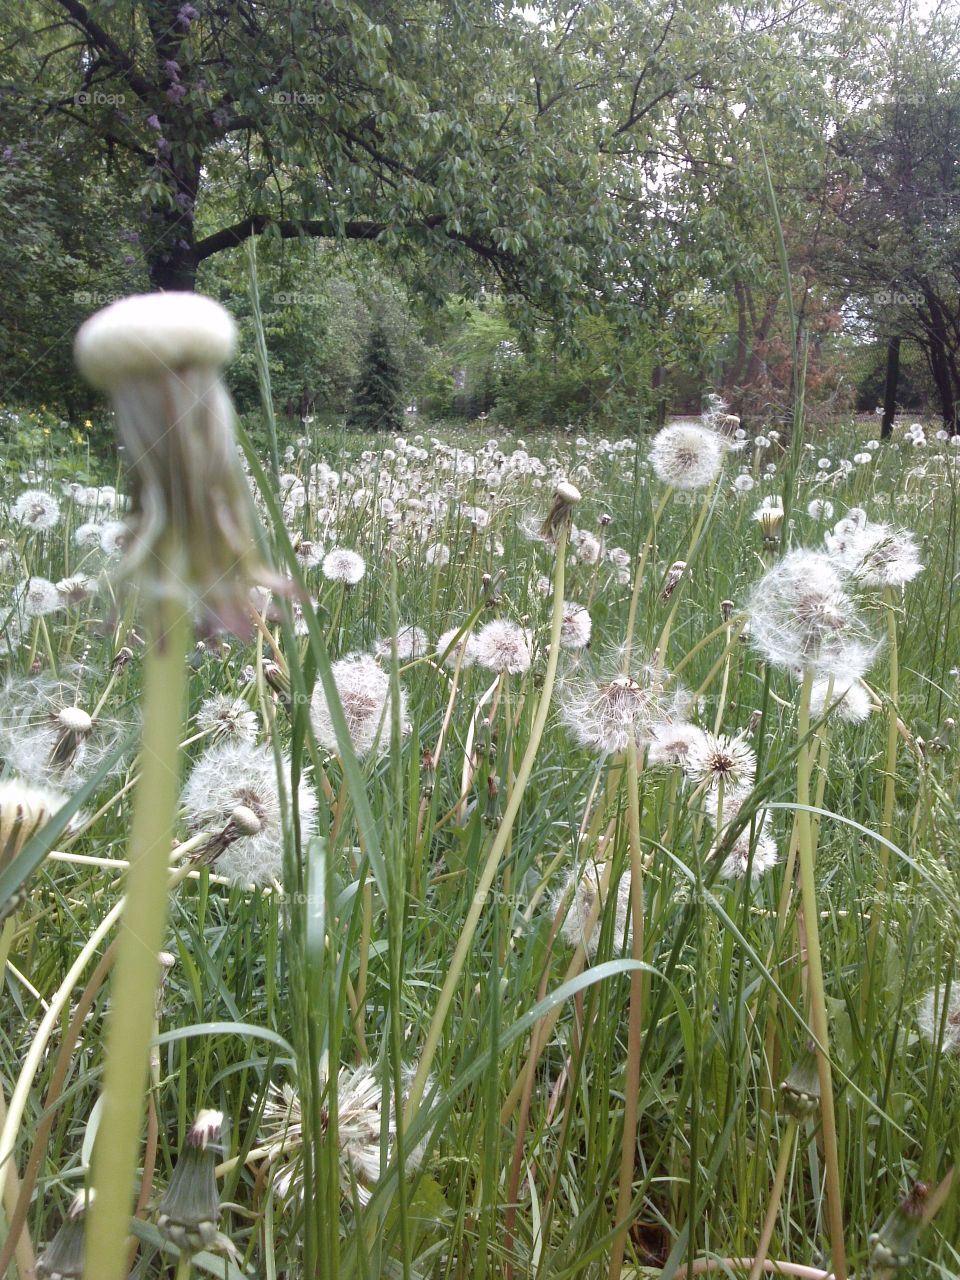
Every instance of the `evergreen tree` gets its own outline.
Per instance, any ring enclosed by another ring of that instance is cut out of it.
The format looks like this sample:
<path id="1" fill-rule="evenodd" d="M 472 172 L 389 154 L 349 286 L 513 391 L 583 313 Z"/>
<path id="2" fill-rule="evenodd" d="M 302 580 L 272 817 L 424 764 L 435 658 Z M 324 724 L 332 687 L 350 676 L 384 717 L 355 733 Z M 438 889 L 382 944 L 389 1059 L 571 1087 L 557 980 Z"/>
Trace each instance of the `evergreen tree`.
<path id="1" fill-rule="evenodd" d="M 384 329 L 376 324 L 371 330 L 363 358 L 357 383 L 354 388 L 352 404 L 348 416 L 348 426 L 360 429 L 402 430 L 404 418 L 402 371 L 392 352 Z"/>

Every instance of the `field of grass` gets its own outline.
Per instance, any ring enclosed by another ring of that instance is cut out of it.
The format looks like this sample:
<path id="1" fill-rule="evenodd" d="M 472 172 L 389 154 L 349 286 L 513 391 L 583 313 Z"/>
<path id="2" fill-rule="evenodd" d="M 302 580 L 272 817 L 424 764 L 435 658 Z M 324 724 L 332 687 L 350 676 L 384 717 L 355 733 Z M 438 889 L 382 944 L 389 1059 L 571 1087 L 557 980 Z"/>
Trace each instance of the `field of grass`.
<path id="1" fill-rule="evenodd" d="M 268 457 L 249 457 L 270 559 L 304 585 L 257 597 L 251 636 L 213 636 L 192 646 L 180 772 L 183 794 L 138 1175 L 135 1276 L 443 1278 L 758 1275 L 765 1255 L 799 1276 L 906 1274 L 921 1280 L 960 1272 L 960 1003 L 954 994 L 960 897 L 959 448 L 934 436 L 864 449 L 863 429 L 843 424 L 806 445 L 752 436 L 725 450 L 719 479 L 690 490 L 663 485 L 649 465 L 650 440 L 483 434 L 356 439 L 320 432 L 280 443 L 278 480 Z M 57 791 L 77 814 L 41 827 L 23 850 L 7 791 L 0 802 L 0 901 L 23 884 L 2 931 L 0 1176 L 5 1177 L 0 1276 L 21 1276 L 56 1236 L 86 1178 L 97 1125 L 129 825 L 138 776 L 144 642 L 136 590 L 117 576 L 122 497 L 40 456 L 3 494 L 0 756 L 6 776 Z M 763 618 L 781 586 L 764 576 L 794 548 L 825 551 L 824 537 L 853 508 L 916 536 L 923 572 L 885 587 L 830 550 L 846 591 L 831 628 L 871 651 L 848 699 L 839 668 L 825 690 L 777 660 Z M 367 654 L 340 684 L 347 724 L 327 708 L 332 661 Z M 330 577 L 332 548 L 358 552 L 365 571 L 353 586 Z M 222 1130 L 202 1149 L 187 1140 L 199 1110 L 223 1112 Z M 38 489 L 57 505 L 35 518 L 18 495 Z M 582 493 L 573 508 L 552 508 L 558 480 Z M 698 758 L 670 746 L 678 723 Z M 215 1163 L 220 1209 L 203 1175 Z"/>

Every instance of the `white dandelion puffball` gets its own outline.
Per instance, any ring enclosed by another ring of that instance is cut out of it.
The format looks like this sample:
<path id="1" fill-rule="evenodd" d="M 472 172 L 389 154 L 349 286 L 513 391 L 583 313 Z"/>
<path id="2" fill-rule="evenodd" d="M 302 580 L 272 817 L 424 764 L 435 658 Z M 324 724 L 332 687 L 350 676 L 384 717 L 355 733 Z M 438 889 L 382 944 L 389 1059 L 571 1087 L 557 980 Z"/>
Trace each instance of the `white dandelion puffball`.
<path id="1" fill-rule="evenodd" d="M 592 629 L 592 622 L 590 614 L 584 606 L 572 601 L 564 601 L 563 608 L 560 639 L 560 647 L 569 650 L 583 650 L 590 644 Z"/>
<path id="2" fill-rule="evenodd" d="M 849 568 L 854 577 L 868 586 L 902 587 L 917 577 L 924 567 L 920 559 L 919 548 L 912 532 L 881 523 L 869 523 L 851 534 L 843 558 L 844 564 Z"/>
<path id="3" fill-rule="evenodd" d="M 595 959 L 600 938 L 602 921 L 610 898 L 601 896 L 603 868 L 592 864 L 584 872 L 571 871 L 563 884 L 550 901 L 553 915 L 567 906 L 559 933 L 571 947 L 582 946 L 590 960 Z M 614 953 L 618 953 L 625 940 L 628 947 L 632 936 L 632 918 L 630 897 L 631 878 L 629 867 L 621 877 L 617 887 L 612 943 Z M 590 917 L 599 904 L 599 911 L 593 927 L 588 933 Z"/>
<path id="4" fill-rule="evenodd" d="M 73 533 L 73 543 L 82 550 L 89 550 L 100 547 L 101 543 L 102 525 L 96 522 L 88 521 L 78 526 Z"/>
<path id="5" fill-rule="evenodd" d="M 263 884 L 281 879 L 284 844 L 283 809 L 273 748 L 229 741 L 208 748 L 193 765 L 181 795 L 181 807 L 190 833 L 209 832 L 215 840 L 214 870 L 238 885 Z M 316 829 L 317 796 L 312 786 L 301 775 L 297 797 L 302 839 L 307 840 Z M 282 756 L 283 786 L 289 818 L 292 813 L 290 760 Z"/>
<path id="6" fill-rule="evenodd" d="M 108 521 L 98 527 L 99 531 L 99 545 L 104 554 L 111 559 L 123 556 L 131 546 L 132 536 L 130 527 L 124 521 Z"/>
<path id="7" fill-rule="evenodd" d="M 389 1090 L 386 1117 L 383 1113 L 383 1083 L 369 1063 L 351 1067 L 341 1067 L 337 1079 L 337 1132 L 339 1148 L 339 1179 L 342 1196 L 351 1204 L 355 1193 L 361 1205 L 368 1204 L 372 1194 L 371 1186 L 380 1178 L 382 1137 L 384 1129 L 388 1144 L 388 1160 L 393 1153 L 396 1136 L 393 1090 Z M 299 1096 L 292 1085 L 286 1083 L 282 1088 L 272 1085 L 262 1114 L 263 1137 L 270 1154 L 271 1165 L 276 1171 L 273 1184 L 280 1198 L 300 1200 L 303 1194 L 303 1122 Z M 422 1164 L 426 1147 L 425 1140 L 415 1146 L 407 1143 L 404 1153 L 404 1167 L 413 1172 Z M 416 1073 L 414 1063 L 401 1068 L 401 1097 L 407 1098 Z M 426 1092 L 433 1092 L 433 1080 L 428 1077 Z"/>
<path id="8" fill-rule="evenodd" d="M 56 526 L 60 517 L 60 510 L 58 502 L 51 494 L 39 489 L 32 489 L 22 492 L 12 505 L 10 514 L 14 522 L 28 529 L 41 532 L 50 530 Z"/>
<path id="9" fill-rule="evenodd" d="M 259 718 L 243 699 L 224 695 L 215 695 L 203 701 L 197 713 L 196 721 L 198 732 L 210 737 L 213 742 L 227 741 L 250 744 L 255 741 L 259 731 Z"/>
<path id="10" fill-rule="evenodd" d="M 860 723 L 867 719 L 871 710 L 871 698 L 862 682 L 856 677 L 849 678 L 837 677 L 833 679 L 823 678 L 814 681 L 811 689 L 810 702 L 810 710 L 813 718 L 820 718 L 829 707 L 831 712 L 847 723 Z"/>
<path id="11" fill-rule="evenodd" d="M 683 763 L 684 772 L 687 778 L 696 785 L 705 784 L 710 788 L 718 788 L 722 782 L 725 788 L 737 788 L 751 785 L 754 781 L 757 761 L 755 752 L 742 736 L 733 737 L 705 732 L 692 741 L 686 753 Z"/>
<path id="12" fill-rule="evenodd" d="M 646 759 L 648 767 L 683 767 L 692 747 L 702 748 L 706 736 L 705 731 L 694 725 L 680 721 L 672 723 L 655 724 L 651 726 Z"/>
<path id="13" fill-rule="evenodd" d="M 558 701 L 562 722 L 576 742 L 583 747 L 605 755 L 624 752 L 632 740 L 638 746 L 649 742 L 654 726 L 685 719 L 690 699 L 683 689 L 666 690 L 663 672 L 651 670 L 643 673 L 643 683 L 623 674 L 607 679 L 593 677 L 564 679 L 558 690 Z"/>
<path id="14" fill-rule="evenodd" d="M 692 490 L 702 488 L 711 483 L 719 473 L 722 465 L 724 448 L 721 438 L 710 429 L 690 424 L 678 424 L 664 427 L 655 437 L 649 453 L 650 464 L 657 478 L 666 485 L 683 490 Z"/>
<path id="15" fill-rule="evenodd" d="M 422 657 L 428 652 L 429 644 L 426 632 L 420 627 L 407 623 L 399 628 L 395 638 L 397 656 L 399 661 L 408 661 Z M 377 658 L 389 661 L 393 652 L 394 639 L 387 635 L 378 642 L 375 651 Z"/>
<path id="16" fill-rule="evenodd" d="M 463 637 L 456 644 L 454 642 L 460 630 L 458 626 L 444 632 L 438 639 L 435 650 L 437 658 L 441 660 L 452 671 L 459 663 L 462 670 L 472 666 L 476 663 L 476 640 L 472 632 Z"/>
<path id="17" fill-rule="evenodd" d="M 82 325 L 75 338 L 74 355 L 79 370 L 91 385 L 108 392 L 135 377 L 165 374 L 186 366 L 219 368 L 230 360 L 236 344 L 236 326 L 230 314 L 215 300 L 190 292 L 171 292 L 126 297 L 97 312 Z"/>
<path id="18" fill-rule="evenodd" d="M 770 828 L 770 818 L 767 811 L 761 809 L 731 843 L 724 836 L 731 829 L 750 793 L 747 789 L 736 789 L 723 796 L 721 810 L 719 791 L 708 792 L 705 802 L 708 816 L 718 835 L 710 856 L 715 857 L 722 853 L 724 857 L 719 874 L 722 879 L 743 879 L 750 871 L 751 883 L 756 881 L 779 862 L 778 850 Z"/>
<path id="19" fill-rule="evenodd" d="M 64 606 L 64 601 L 55 584 L 43 577 L 33 577 L 19 585 L 15 592 L 15 598 L 20 609 L 25 617 L 41 617 L 54 612 Z"/>
<path id="20" fill-rule="evenodd" d="M 332 665 L 332 671 L 353 748 L 359 758 L 364 758 L 374 751 L 380 756 L 389 748 L 392 718 L 390 687 L 390 676 L 370 654 L 356 654 L 340 659 Z M 317 742 L 328 751 L 339 752 L 334 724 L 322 684 L 318 679 L 311 700 L 311 718 Z M 400 716 L 402 731 L 407 731 L 406 694 L 400 689 Z"/>
<path id="21" fill-rule="evenodd" d="M 844 587 L 843 578 L 828 556 L 802 548 L 790 552 L 754 585 L 747 602 L 750 641 L 766 660 L 775 665 L 795 671 L 810 669 L 818 676 L 862 675 L 873 661 L 877 648 Z"/>
<path id="22" fill-rule="evenodd" d="M 65 788 L 79 785 L 95 772 L 134 724 L 133 711 L 125 722 L 102 710 L 94 718 L 80 702 L 85 681 L 93 684 L 90 670 L 82 668 L 65 668 L 59 677 L 48 675 L 9 678 L 0 694 L 0 757 L 30 783 Z M 97 698 L 91 688 L 89 706 L 96 706 Z M 114 772 L 125 766 L 121 758 L 113 766 Z"/>
<path id="23" fill-rule="evenodd" d="M 960 982 L 955 980 L 952 985 L 949 1002 L 944 1006 L 944 987 L 934 988 L 927 992 L 917 1008 L 917 1020 L 919 1029 L 924 1039 L 933 1046 L 940 1044 L 944 1053 L 952 1054 L 960 1052 Z"/>
<path id="24" fill-rule="evenodd" d="M 819 520 L 827 520 L 832 519 L 834 512 L 834 506 L 829 500 L 821 499 L 812 499 L 807 506 L 807 513 L 811 518 Z"/>
<path id="25" fill-rule="evenodd" d="M 325 555 L 322 562 L 322 575 L 329 580 L 347 585 L 356 585 L 362 580 L 366 568 L 364 559 L 359 553 L 347 549 L 335 548 Z"/>
<path id="26" fill-rule="evenodd" d="M 484 626 L 477 634 L 475 644 L 476 663 L 487 670 L 515 675 L 528 672 L 532 661 L 532 639 L 530 631 L 506 619 L 495 619 Z"/>
<path id="27" fill-rule="evenodd" d="M 442 568 L 449 564 L 451 556 L 450 547 L 443 543 L 436 543 L 427 548 L 425 554 L 425 560 L 428 565 Z"/>

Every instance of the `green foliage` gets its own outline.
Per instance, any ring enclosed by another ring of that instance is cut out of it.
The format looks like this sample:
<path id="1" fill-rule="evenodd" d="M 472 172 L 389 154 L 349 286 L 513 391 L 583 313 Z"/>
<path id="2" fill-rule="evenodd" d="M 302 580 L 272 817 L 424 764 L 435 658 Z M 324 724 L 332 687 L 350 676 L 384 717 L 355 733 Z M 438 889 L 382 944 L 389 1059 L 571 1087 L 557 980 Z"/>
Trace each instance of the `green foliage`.
<path id="1" fill-rule="evenodd" d="M 363 430 L 383 430 L 397 432 L 402 429 L 404 416 L 403 385 L 402 369 L 394 355 L 384 328 L 378 323 L 370 331 L 347 417 L 348 427 Z"/>

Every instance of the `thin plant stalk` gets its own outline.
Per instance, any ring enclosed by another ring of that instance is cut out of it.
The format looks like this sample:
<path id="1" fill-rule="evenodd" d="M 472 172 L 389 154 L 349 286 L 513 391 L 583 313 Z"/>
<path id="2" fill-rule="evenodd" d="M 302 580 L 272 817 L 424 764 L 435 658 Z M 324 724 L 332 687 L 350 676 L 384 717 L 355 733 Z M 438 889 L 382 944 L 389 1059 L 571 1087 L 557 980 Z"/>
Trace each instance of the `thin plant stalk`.
<path id="1" fill-rule="evenodd" d="M 780 1205 L 782 1194 L 798 1128 L 797 1119 L 790 1117 L 783 1132 L 773 1184 L 753 1264 L 749 1273 L 748 1280 L 758 1280 L 762 1274 Z"/>
<path id="2" fill-rule="evenodd" d="M 816 1055 L 821 1091 L 822 1127 L 829 1233 L 833 1266 L 838 1280 L 846 1280 L 847 1271 L 844 1235 L 843 1210 L 831 1066 L 829 1055 L 829 1033 L 821 952 L 814 868 L 815 852 L 810 811 L 810 782 L 812 751 L 808 749 L 799 752 L 797 764 L 797 786 L 798 860 L 805 928 L 807 937 L 807 958 L 811 1020 L 816 1044 Z M 799 710 L 799 736 L 806 743 L 810 732 L 810 702 L 814 673 L 809 667 L 804 671 Z"/>
<path id="3" fill-rule="evenodd" d="M 93 1183 L 97 1191 L 86 1232 L 85 1280 L 123 1280 L 127 1273 L 126 1244 L 135 1178 L 149 1057 L 157 963 L 166 925 L 168 893 L 168 868 L 178 796 L 178 752 L 182 729 L 187 655 L 192 632 L 190 614 L 181 602 L 173 600 L 157 604 L 153 642 L 144 666 L 144 729 L 141 781 L 137 794 L 130 836 L 126 902 L 112 987 L 112 1009 L 107 1031 L 104 1080 L 104 1107 L 93 1155 Z"/>
<path id="4" fill-rule="evenodd" d="M 630 976 L 626 1067 L 624 1093 L 624 1123 L 616 1214 L 617 1230 L 613 1240 L 608 1274 L 611 1280 L 620 1280 L 630 1221 L 628 1215 L 632 1198 L 637 1136 L 644 1001 L 644 972 L 636 968 Z M 632 959 L 642 962 L 644 954 L 643 859 L 641 843 L 640 786 L 638 752 L 635 738 L 628 742 L 626 761 L 627 809 L 631 875 L 630 894 L 632 921 Z"/>
<path id="5" fill-rule="evenodd" d="M 567 523 L 559 531 L 556 545 L 550 646 L 540 699 L 523 759 L 518 770 L 515 787 L 506 805 L 499 827 L 484 864 L 431 1021 L 416 1074 L 410 1088 L 403 1123 L 408 1127 L 416 1115 L 450 1007 L 491 886 L 506 847 L 530 777 L 548 717 L 559 657 L 563 612 Z"/>

